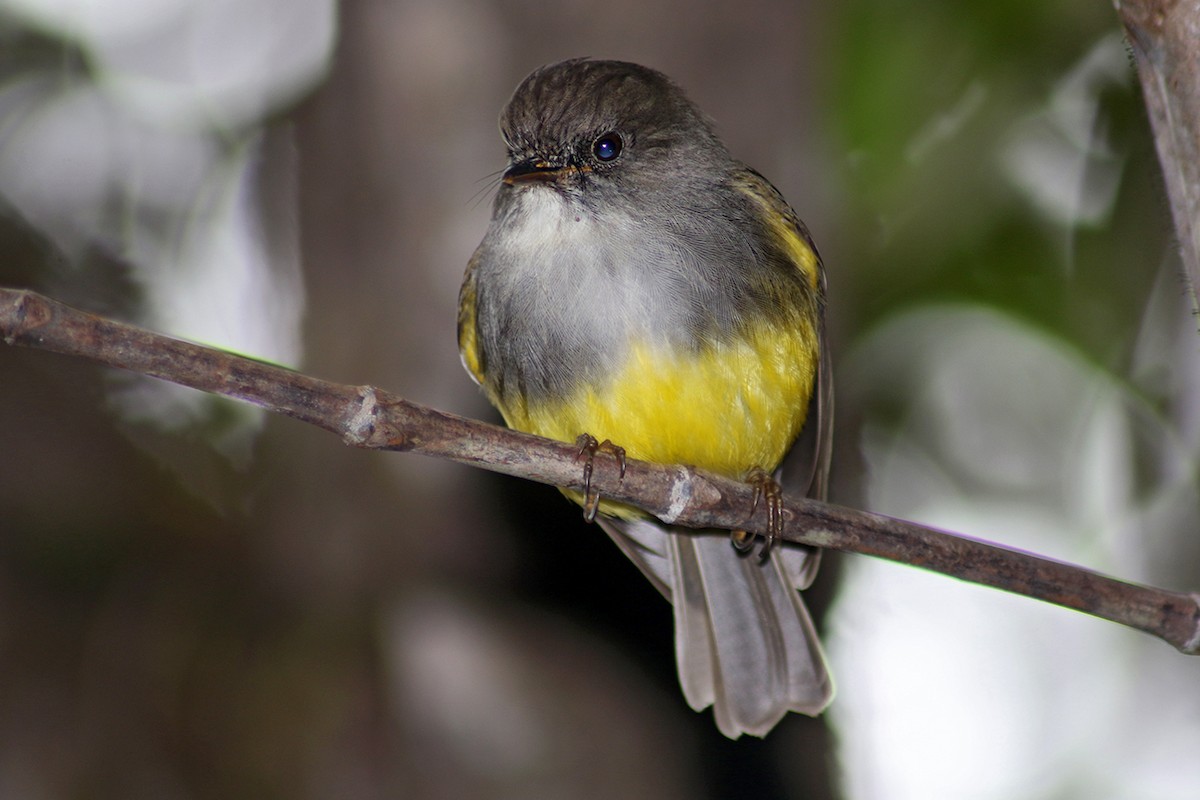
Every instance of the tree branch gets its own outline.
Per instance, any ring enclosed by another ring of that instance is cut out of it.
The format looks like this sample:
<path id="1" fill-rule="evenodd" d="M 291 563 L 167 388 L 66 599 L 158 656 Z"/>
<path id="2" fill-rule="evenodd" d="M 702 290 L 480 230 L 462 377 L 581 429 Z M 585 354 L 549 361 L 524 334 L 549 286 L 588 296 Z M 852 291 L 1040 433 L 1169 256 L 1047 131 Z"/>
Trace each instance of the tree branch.
<path id="1" fill-rule="evenodd" d="M 1200 45 L 1200 3 L 1175 0 L 1114 0 L 1135 59 L 1171 206 L 1184 267 L 1191 285 L 1193 304 L 1198 305 L 1197 292 L 1200 287 Z"/>
<path id="2" fill-rule="evenodd" d="M 205 391 L 232 397 L 323 428 L 356 447 L 414 452 L 561 487 L 583 490 L 577 447 L 427 408 L 373 387 L 340 385 L 82 312 L 27 290 L 0 289 L 0 334 L 6 343 L 77 356 Z M 791 496 L 784 498 L 784 540 L 881 557 L 1064 606 L 1154 634 L 1187 654 L 1200 654 L 1200 595 L 1175 592 L 1123 582 L 1078 567 L 889 517 Z M 643 508 L 665 522 L 695 528 L 745 529 L 764 535 L 768 525 L 766 508 L 754 509 L 752 487 L 692 468 L 629 461 L 623 479 L 614 458 L 599 458 L 590 485 L 608 499 Z"/>

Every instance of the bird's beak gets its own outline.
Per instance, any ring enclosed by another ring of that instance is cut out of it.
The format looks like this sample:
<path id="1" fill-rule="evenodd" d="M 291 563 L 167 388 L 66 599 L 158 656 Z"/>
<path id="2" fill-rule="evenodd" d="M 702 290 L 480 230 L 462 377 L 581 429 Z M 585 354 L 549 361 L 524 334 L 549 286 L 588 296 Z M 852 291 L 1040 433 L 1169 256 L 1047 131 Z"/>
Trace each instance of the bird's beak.
<path id="1" fill-rule="evenodd" d="M 557 181 L 564 175 L 581 171 L 580 167 L 566 166 L 538 159 L 530 159 L 512 165 L 505 172 L 502 180 L 505 184 L 512 185 L 531 182 L 540 182 L 549 183 Z"/>

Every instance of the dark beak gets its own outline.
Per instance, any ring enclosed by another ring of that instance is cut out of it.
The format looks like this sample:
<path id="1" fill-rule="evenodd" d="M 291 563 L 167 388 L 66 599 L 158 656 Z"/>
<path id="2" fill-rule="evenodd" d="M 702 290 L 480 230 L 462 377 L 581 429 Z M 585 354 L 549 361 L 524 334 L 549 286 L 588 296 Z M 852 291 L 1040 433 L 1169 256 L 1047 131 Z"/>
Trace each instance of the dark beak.
<path id="1" fill-rule="evenodd" d="M 510 185 L 514 184 L 534 181 L 541 182 L 552 182 L 558 179 L 563 170 L 561 166 L 540 159 L 530 159 L 511 165 L 504 174 L 503 182 Z"/>
<path id="2" fill-rule="evenodd" d="M 578 167 L 573 164 L 560 164 L 549 161 L 543 161 L 539 158 L 529 158 L 529 160 L 515 163 L 505 171 L 503 181 L 510 186 L 517 184 L 527 184 L 534 181 L 544 184 L 551 184 L 562 179 L 566 176 L 592 172 L 592 168 L 584 164 Z"/>

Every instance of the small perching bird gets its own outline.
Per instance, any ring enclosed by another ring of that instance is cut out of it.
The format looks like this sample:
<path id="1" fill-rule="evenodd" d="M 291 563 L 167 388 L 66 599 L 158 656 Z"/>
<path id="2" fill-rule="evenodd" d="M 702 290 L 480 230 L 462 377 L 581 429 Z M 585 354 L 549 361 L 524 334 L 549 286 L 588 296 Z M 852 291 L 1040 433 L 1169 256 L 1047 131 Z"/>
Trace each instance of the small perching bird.
<path id="1" fill-rule="evenodd" d="M 769 503 L 778 503 L 778 483 L 819 498 L 825 496 L 832 421 L 832 386 L 823 328 L 826 276 L 805 226 L 767 179 L 731 157 L 705 117 L 674 83 L 657 71 L 625 62 L 577 59 L 541 67 L 520 83 L 499 121 L 509 155 L 489 229 L 469 263 L 459 302 L 459 344 L 465 366 L 511 427 L 567 442 L 582 438 L 589 460 L 600 450 L 654 462 L 690 464 L 755 484 Z M 749 552 L 746 534 L 699 532 L 670 527 L 633 508 L 571 492 L 674 606 L 678 669 L 686 700 L 698 711 L 712 704 L 718 728 L 727 736 L 765 735 L 789 710 L 814 715 L 826 708 L 834 692 L 818 638 L 799 593 L 815 577 L 819 551 L 784 543 Z"/>

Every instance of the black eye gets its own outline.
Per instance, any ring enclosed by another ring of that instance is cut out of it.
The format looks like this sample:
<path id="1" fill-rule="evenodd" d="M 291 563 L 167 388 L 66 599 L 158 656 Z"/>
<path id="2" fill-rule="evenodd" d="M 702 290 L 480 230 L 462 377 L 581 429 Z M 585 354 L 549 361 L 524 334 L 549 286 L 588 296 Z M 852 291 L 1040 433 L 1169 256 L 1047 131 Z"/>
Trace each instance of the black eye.
<path id="1" fill-rule="evenodd" d="M 593 151 L 597 159 L 603 162 L 608 162 L 617 158 L 620 154 L 623 146 L 623 142 L 620 136 L 614 132 L 605 134 L 598 138 L 593 145 Z"/>

